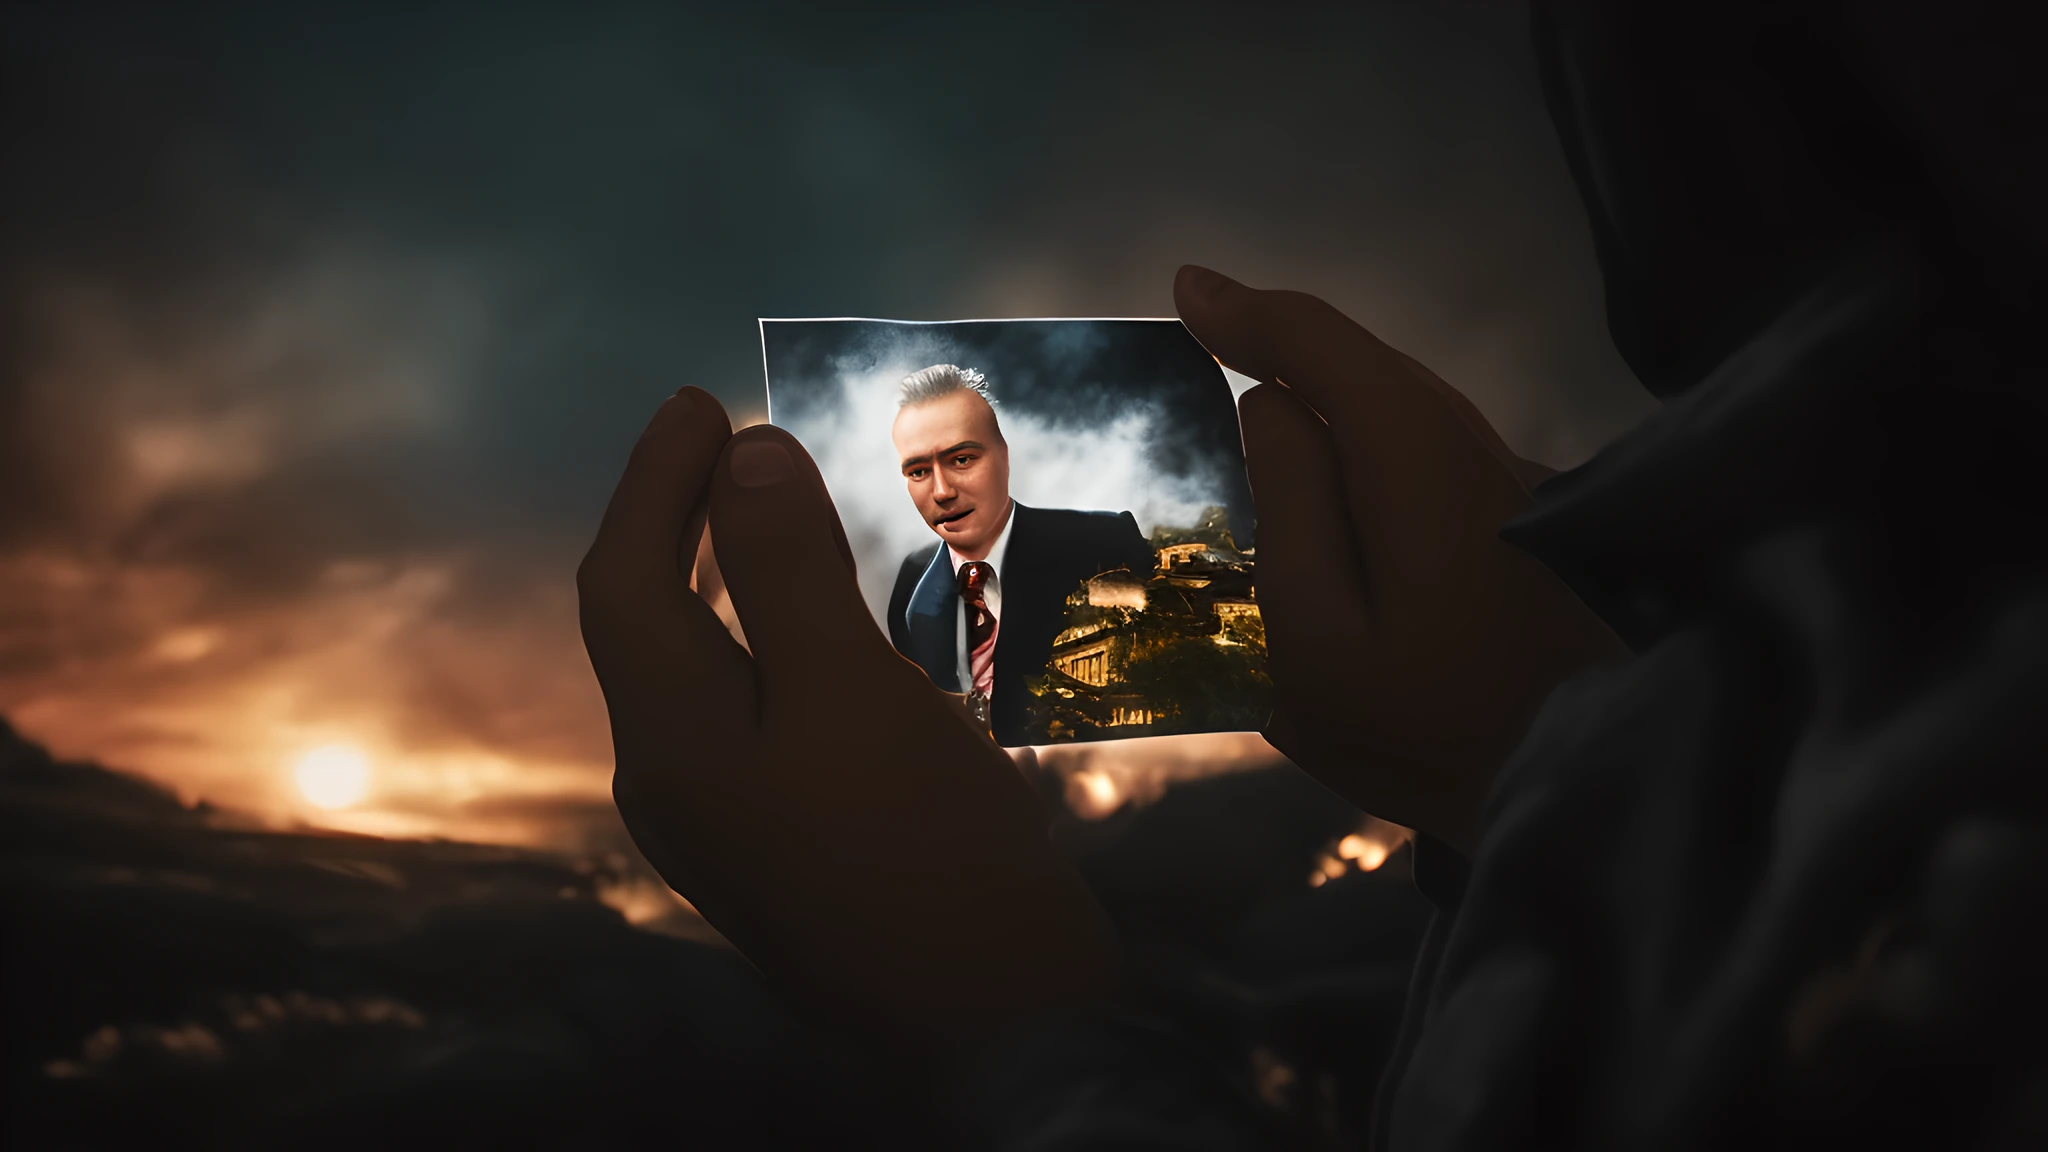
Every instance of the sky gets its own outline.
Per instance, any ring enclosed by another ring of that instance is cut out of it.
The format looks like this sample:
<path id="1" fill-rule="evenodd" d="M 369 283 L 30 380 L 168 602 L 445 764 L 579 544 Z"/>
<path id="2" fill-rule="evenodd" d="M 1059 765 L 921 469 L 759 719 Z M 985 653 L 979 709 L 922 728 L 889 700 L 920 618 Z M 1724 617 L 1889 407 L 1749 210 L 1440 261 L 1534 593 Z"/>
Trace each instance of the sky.
<path id="1" fill-rule="evenodd" d="M 782 5 L 79 5 L 0 6 L 0 120 L 10 164 L 0 188 L 0 714 L 62 756 L 98 759 L 249 813 L 367 831 L 562 844 L 612 832 L 604 710 L 576 631 L 573 574 L 636 433 L 663 396 L 688 383 L 725 397 L 739 423 L 761 420 L 758 316 L 1170 316 L 1173 270 L 1196 261 L 1255 285 L 1317 293 L 1466 392 L 1522 454 L 1564 468 L 1581 462 L 1651 409 L 1609 342 L 1587 226 L 1541 102 L 1519 5 L 1401 3 L 1237 9 L 1216 5 L 829 7 Z M 291 772 L 304 752 L 333 744 L 359 749 L 370 766 L 366 795 L 336 812 L 309 807 Z"/>

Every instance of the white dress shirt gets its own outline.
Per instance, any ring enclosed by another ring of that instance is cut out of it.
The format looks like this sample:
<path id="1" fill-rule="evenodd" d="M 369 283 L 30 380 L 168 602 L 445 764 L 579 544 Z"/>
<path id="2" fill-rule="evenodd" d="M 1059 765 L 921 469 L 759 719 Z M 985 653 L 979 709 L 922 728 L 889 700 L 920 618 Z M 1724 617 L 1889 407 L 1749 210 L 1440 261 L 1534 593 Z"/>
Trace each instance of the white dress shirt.
<path id="1" fill-rule="evenodd" d="M 1014 518 L 1014 499 L 1005 513 L 1004 525 L 989 553 L 983 560 L 995 570 L 984 589 L 984 599 L 999 628 L 1002 615 L 1001 571 Z M 967 635 L 966 605 L 964 598 L 960 598 L 960 619 L 956 631 L 956 652 L 958 676 L 963 692 L 971 693 L 974 689 Z M 958 573 L 962 564 L 968 561 L 947 545 L 957 588 Z"/>

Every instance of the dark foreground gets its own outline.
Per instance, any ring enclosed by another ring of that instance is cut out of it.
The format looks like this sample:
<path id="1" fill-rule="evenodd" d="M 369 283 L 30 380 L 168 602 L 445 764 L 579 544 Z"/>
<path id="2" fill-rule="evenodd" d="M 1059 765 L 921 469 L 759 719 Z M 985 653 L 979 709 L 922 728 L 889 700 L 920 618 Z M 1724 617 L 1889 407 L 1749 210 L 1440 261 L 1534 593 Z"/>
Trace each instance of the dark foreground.
<path id="1" fill-rule="evenodd" d="M 891 1119 L 869 1102 L 883 1070 L 844 1056 L 783 1012 L 742 958 L 719 945 L 636 928 L 599 898 L 621 876 L 602 862 L 475 845 L 236 830 L 135 780 L 88 765 L 59 765 L 0 725 L 0 841 L 3 845 L 9 1148 L 186 1147 L 735 1147 L 887 1145 Z M 1301 776 L 1270 772 L 1185 783 L 1154 804 L 1090 824 L 1063 817 L 1055 830 L 1121 926 L 1150 1009 L 1244 1094 L 1246 1111 L 1284 1147 L 1357 1146 L 1426 910 L 1407 884 L 1405 849 L 1377 871 L 1308 886 L 1316 855 L 1357 824 L 1357 814 Z"/>

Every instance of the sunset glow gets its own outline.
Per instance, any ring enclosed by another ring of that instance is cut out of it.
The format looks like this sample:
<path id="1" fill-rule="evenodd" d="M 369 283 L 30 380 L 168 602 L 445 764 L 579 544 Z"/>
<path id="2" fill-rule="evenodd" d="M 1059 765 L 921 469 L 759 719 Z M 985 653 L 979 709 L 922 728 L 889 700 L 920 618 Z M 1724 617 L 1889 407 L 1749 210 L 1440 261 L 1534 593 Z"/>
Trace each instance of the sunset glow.
<path id="1" fill-rule="evenodd" d="M 368 757 L 358 749 L 345 745 L 328 745 L 309 751 L 299 759 L 293 770 L 293 780 L 303 798 L 316 807 L 328 810 L 347 808 L 361 801 L 369 790 L 371 767 Z"/>

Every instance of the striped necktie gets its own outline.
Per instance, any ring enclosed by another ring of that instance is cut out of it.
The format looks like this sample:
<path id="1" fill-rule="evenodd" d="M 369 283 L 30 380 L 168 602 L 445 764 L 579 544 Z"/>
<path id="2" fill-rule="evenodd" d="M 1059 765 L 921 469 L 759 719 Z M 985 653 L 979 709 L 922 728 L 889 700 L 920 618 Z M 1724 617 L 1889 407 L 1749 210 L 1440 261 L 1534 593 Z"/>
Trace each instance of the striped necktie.
<path id="1" fill-rule="evenodd" d="M 998 622 L 986 602 L 986 590 L 995 573 L 993 566 L 983 561 L 971 561 L 961 565 L 957 575 L 961 597 L 965 606 L 971 690 L 985 700 L 991 696 L 993 681 L 993 662 Z"/>

